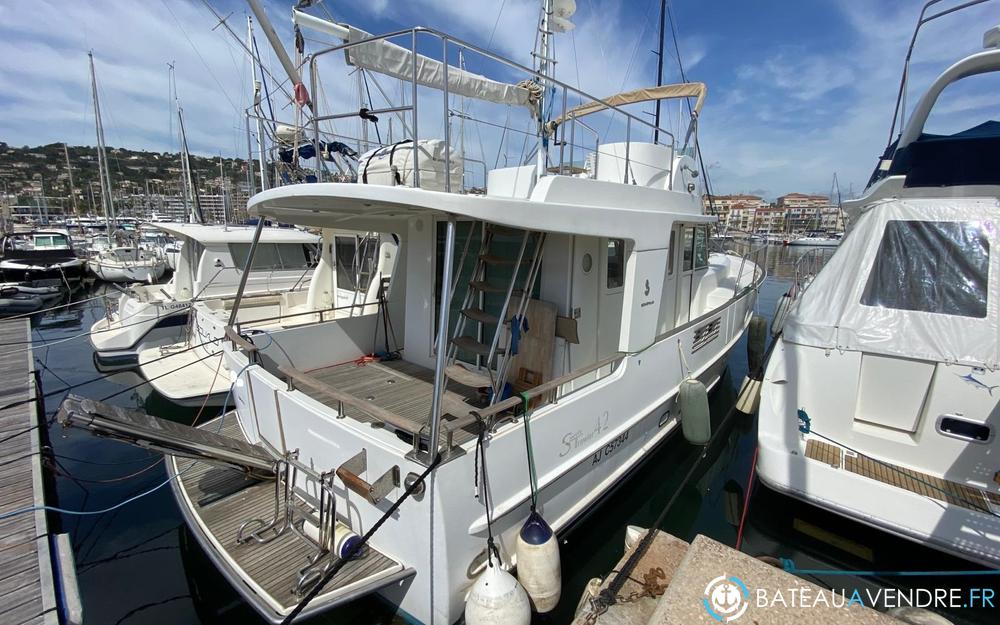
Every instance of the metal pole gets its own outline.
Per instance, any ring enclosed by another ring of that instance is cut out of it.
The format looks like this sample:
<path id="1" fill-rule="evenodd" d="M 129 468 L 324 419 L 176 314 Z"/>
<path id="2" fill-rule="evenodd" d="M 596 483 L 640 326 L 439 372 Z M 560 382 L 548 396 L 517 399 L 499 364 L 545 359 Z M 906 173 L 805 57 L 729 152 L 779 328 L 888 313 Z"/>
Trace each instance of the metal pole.
<path id="1" fill-rule="evenodd" d="M 320 139 L 320 130 L 318 116 L 318 110 L 319 104 L 316 102 L 313 114 L 313 128 L 315 157 L 316 161 L 315 167 L 315 171 L 317 182 L 323 182 L 323 171 L 325 167 L 323 160 Z M 317 68 L 315 58 L 310 61 L 310 85 L 311 93 L 317 94 Z"/>
<path id="2" fill-rule="evenodd" d="M 657 86 L 661 86 L 663 78 L 663 53 L 666 4 L 666 0 L 661 0 L 660 6 L 659 25 L 659 31 L 657 57 Z M 661 100 L 657 99 L 655 105 L 655 110 L 654 125 L 655 125 L 653 141 L 656 145 L 659 141 L 659 131 L 661 111 Z"/>
<path id="3" fill-rule="evenodd" d="M 255 187 L 253 165 L 254 161 L 250 125 L 250 116 L 248 111 L 246 117 L 246 128 L 248 155 L 247 162 L 247 183 L 249 196 L 253 196 L 256 192 Z"/>
<path id="4" fill-rule="evenodd" d="M 255 115 L 257 131 L 259 169 L 261 184 L 261 192 L 269 188 L 264 142 L 263 127 L 260 117 L 263 113 L 261 110 L 261 115 Z M 261 84 L 257 77 L 257 71 L 258 61 L 251 52 L 250 57 L 254 90 L 254 112 L 257 113 L 261 103 Z M 252 49 L 253 45 L 253 31 L 252 18 L 248 17 L 248 50 Z"/>
<path id="5" fill-rule="evenodd" d="M 445 141 L 445 192 L 451 192 L 450 182 L 451 178 L 450 165 L 450 129 L 449 106 L 448 95 L 449 97 L 447 39 L 442 38 L 443 46 L 443 76 L 444 88 L 443 92 L 444 114 L 443 120 Z"/>
<path id="6" fill-rule="evenodd" d="M 419 187 L 418 146 L 417 132 L 418 126 L 418 110 L 417 101 L 418 95 L 417 72 L 417 32 L 415 28 L 412 32 L 411 47 L 412 109 L 413 121 L 413 187 Z"/>
<path id="7" fill-rule="evenodd" d="M 263 215 L 258 215 L 258 220 L 247 258 L 245 266 L 241 275 L 228 323 L 231 328 L 236 321 L 237 316 L 248 279 L 259 240 L 261 236 L 265 221 Z"/>
<path id="8" fill-rule="evenodd" d="M 440 300 L 439 325 L 437 333 L 434 386 L 432 398 L 430 428 L 430 435 L 427 464 L 433 463 L 438 455 L 438 442 L 441 413 L 441 401 L 445 383 L 445 369 L 447 358 L 447 354 L 450 305 L 452 292 L 451 287 L 454 257 L 456 222 L 454 217 L 449 217 L 447 222 L 441 286 L 442 290 Z"/>

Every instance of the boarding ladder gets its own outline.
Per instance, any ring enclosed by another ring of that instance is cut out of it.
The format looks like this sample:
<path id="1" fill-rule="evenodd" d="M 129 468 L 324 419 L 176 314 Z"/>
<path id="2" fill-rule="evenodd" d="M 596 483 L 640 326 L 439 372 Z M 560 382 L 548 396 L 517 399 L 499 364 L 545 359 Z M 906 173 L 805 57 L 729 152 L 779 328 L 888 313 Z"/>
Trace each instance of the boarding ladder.
<path id="1" fill-rule="evenodd" d="M 474 388 L 489 388 L 491 405 L 501 399 L 513 353 L 510 347 L 514 320 L 523 320 L 531 293 L 538 276 L 546 233 L 518 229 L 482 222 L 482 237 L 476 263 L 472 272 L 450 343 L 445 373 L 450 380 Z M 519 248 L 514 258 L 495 252 L 495 243 L 498 236 L 520 238 Z M 511 275 L 506 285 L 489 281 L 491 267 L 511 266 Z M 497 314 L 488 311 L 486 300 L 487 294 L 504 294 L 504 299 Z M 459 350 L 476 354 L 476 365 L 471 369 L 457 361 Z M 474 225 L 470 230 L 458 267 L 462 268 L 475 229 Z M 516 309 L 511 312 L 511 302 L 514 297 L 518 298 Z M 457 271 L 453 288 L 454 293 L 461 271 Z M 487 338 L 487 326 L 493 326 L 492 336 Z M 501 339 L 507 327 L 505 344 L 501 345 Z M 475 337 L 468 334 L 470 330 L 475 330 Z"/>

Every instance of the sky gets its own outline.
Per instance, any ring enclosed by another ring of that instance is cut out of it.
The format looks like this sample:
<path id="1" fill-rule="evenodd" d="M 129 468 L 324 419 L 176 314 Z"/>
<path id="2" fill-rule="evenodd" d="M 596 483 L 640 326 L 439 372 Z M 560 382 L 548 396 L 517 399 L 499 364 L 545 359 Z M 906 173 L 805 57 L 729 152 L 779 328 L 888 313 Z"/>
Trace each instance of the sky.
<path id="1" fill-rule="evenodd" d="M 708 97 L 699 122 L 700 143 L 715 193 L 754 193 L 770 199 L 791 191 L 828 194 L 836 172 L 844 195 L 861 191 L 886 143 L 905 53 L 921 3 L 898 0 L 672 0 L 670 4 L 686 78 L 707 83 Z M 0 140 L 17 146 L 60 142 L 87 146 L 96 143 L 87 59 L 87 50 L 94 50 L 107 143 L 136 149 L 175 150 L 178 144 L 173 105 L 169 95 L 167 63 L 173 63 L 191 151 L 202 155 L 246 155 L 245 113 L 251 97 L 249 65 L 241 48 L 217 21 L 203 0 L 5 0 L 0 6 Z M 576 0 L 575 31 L 556 36 L 557 78 L 598 97 L 655 83 L 658 0 Z M 538 0 L 409 0 L 404 2 L 324 0 L 308 10 L 379 34 L 422 24 L 530 65 L 538 12 Z M 981 49 L 983 31 L 1000 23 L 1000 3 L 996 0 L 932 22 L 922 30 L 915 49 L 907 103 L 910 108 L 937 74 L 963 56 Z M 996 79 L 966 80 L 945 92 L 928 129 L 949 133 L 999 116 Z M 357 81 L 336 76 L 342 58 L 331 54 L 322 99 L 332 102 L 352 103 Z M 247 4 L 233 0 L 206 0 L 241 37 L 246 33 Z M 291 47 L 290 0 L 265 0 L 268 12 L 286 46 Z M 681 81 L 669 27 L 664 60 L 665 83 Z M 481 125 L 476 130 L 485 161 L 501 151 L 497 138 L 483 140 Z M 257 41 L 274 76 L 282 73 L 260 32 Z M 309 33 L 307 53 L 329 43 L 329 38 Z M 291 115 L 286 99 L 274 98 L 277 115 Z M 503 123 L 502 111 L 484 111 L 481 118 Z M 677 124 L 677 109 L 671 108 L 667 123 Z M 517 147 L 507 135 L 505 154 Z"/>

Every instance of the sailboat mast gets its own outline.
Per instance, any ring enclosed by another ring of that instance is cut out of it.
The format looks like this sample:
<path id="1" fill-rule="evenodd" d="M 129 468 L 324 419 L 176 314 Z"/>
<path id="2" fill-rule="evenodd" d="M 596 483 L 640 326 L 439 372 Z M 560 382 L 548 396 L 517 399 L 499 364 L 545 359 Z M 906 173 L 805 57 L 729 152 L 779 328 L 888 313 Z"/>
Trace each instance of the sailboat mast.
<path id="1" fill-rule="evenodd" d="M 70 162 L 68 151 L 68 145 L 64 142 L 64 152 L 70 189 L 70 193 L 71 203 L 74 215 L 78 215 L 78 208 L 75 193 L 75 189 L 72 168 Z"/>
<path id="2" fill-rule="evenodd" d="M 109 238 L 113 229 L 112 223 L 115 219 L 113 204 L 110 195 L 111 187 L 105 148 L 104 132 L 102 123 L 93 55 L 92 51 L 88 53 L 92 86 L 92 92 L 98 148 L 99 182 L 101 187 L 102 203 Z"/>
<path id="3" fill-rule="evenodd" d="M 552 13 L 552 0 L 542 0 L 542 13 L 540 21 L 540 33 L 538 59 L 539 63 L 539 74 L 543 75 L 542 84 L 542 94 L 538 102 L 538 138 L 537 161 L 537 177 L 540 178 L 546 174 L 547 164 L 548 138 L 545 133 L 545 124 L 544 113 L 546 94 L 549 86 L 547 79 L 551 70 L 550 47 L 551 30 L 549 24 L 549 18 Z"/>
<path id="4" fill-rule="evenodd" d="M 657 87 L 663 85 L 663 63 L 665 27 L 666 0 L 661 0 L 660 4 L 659 25 L 658 45 L 657 54 Z M 654 143 L 658 143 L 661 114 L 661 100 L 657 99 L 655 103 L 654 132 Z"/>
<path id="5" fill-rule="evenodd" d="M 248 30 L 248 40 L 247 45 L 251 66 L 252 85 L 254 90 L 253 97 L 256 127 L 257 131 L 258 164 L 259 168 L 261 191 L 267 190 L 269 186 L 265 152 L 263 125 L 261 119 L 261 84 L 257 76 L 257 67 L 258 63 L 253 52 L 255 48 L 254 41 L 252 17 L 247 16 Z"/>
<path id="6" fill-rule="evenodd" d="M 204 221 L 199 199 L 198 191 L 194 184 L 191 170 L 189 153 L 183 117 L 182 110 L 178 105 L 178 117 L 181 142 L 181 155 L 185 179 L 186 184 L 191 193 L 192 203 L 192 210 L 190 216 L 192 223 L 204 223 Z"/>

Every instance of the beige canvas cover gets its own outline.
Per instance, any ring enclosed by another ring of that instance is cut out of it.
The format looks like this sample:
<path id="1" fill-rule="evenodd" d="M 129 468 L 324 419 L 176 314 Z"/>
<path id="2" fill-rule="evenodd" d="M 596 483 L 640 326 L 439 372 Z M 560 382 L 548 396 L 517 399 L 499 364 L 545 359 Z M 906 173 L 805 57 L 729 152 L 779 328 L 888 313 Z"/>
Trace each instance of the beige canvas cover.
<path id="1" fill-rule="evenodd" d="M 603 110 L 610 106 L 621 106 L 640 102 L 691 97 L 697 98 L 692 110 L 694 115 L 698 115 L 703 105 L 707 90 L 706 84 L 699 82 L 666 85 L 638 89 L 613 95 L 600 102 L 595 101 L 582 104 L 567 111 L 565 115 L 557 119 L 555 123 L 559 124 L 568 119 L 577 118 Z"/>

